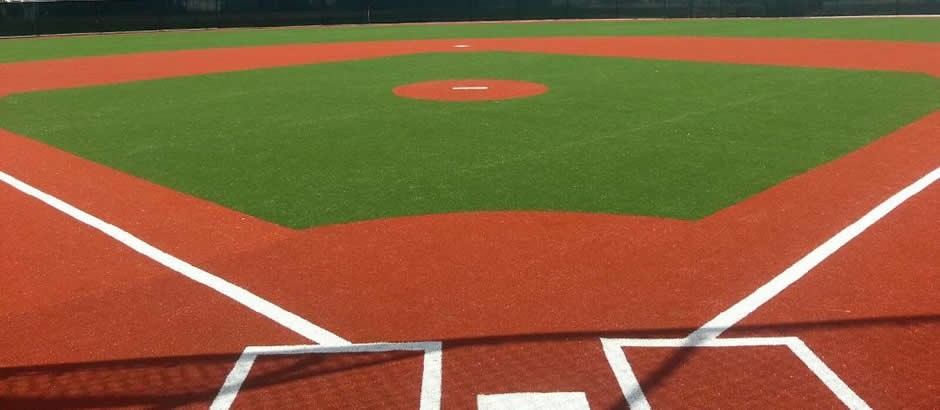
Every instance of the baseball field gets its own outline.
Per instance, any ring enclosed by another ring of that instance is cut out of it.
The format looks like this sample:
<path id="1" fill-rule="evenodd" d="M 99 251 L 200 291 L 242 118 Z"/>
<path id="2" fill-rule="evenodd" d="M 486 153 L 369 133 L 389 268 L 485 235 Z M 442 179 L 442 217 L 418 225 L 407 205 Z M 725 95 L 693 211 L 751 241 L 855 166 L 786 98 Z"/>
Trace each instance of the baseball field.
<path id="1" fill-rule="evenodd" d="M 0 39 L 0 409 L 87 408 L 585 409 L 754 408 L 940 409 L 940 183 L 940 18 L 767 19 L 531 22 L 310 27 Z"/>

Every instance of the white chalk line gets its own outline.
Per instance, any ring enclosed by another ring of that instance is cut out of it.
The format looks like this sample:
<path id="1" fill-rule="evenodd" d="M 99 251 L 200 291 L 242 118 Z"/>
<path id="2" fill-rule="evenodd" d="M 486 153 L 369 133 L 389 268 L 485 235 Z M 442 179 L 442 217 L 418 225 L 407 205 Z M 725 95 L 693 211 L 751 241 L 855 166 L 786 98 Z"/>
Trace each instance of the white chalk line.
<path id="1" fill-rule="evenodd" d="M 601 338 L 602 347 L 607 360 L 617 380 L 618 384 L 630 410 L 651 410 L 651 406 L 635 374 L 626 357 L 626 353 L 623 349 L 624 345 L 618 343 L 618 340 Z"/>
<path id="2" fill-rule="evenodd" d="M 835 252 L 906 201 L 940 179 L 939 167 L 883 202 L 805 256 L 769 282 L 683 339 L 647 339 L 646 345 L 669 340 L 667 344 L 690 347 L 752 346 L 756 344 L 741 344 L 740 339 L 716 339 L 721 334 L 801 278 Z M 339 348 L 343 345 L 354 346 L 348 341 L 235 285 L 164 252 L 125 231 L 0 171 L 0 180 L 20 191 L 39 200 L 79 221 L 100 231 L 150 259 L 222 294 L 317 343 L 335 346 L 310 346 Z M 867 404 L 859 397 L 800 340 L 786 344 L 849 408 L 869 408 Z M 429 410 L 440 406 L 440 376 L 441 350 L 426 352 L 422 388 L 421 410 Z M 230 406 L 259 353 L 251 349 L 246 349 L 227 378 L 217 398 L 224 409 Z M 649 405 L 635 376 L 626 382 L 617 376 L 631 409 L 648 409 Z M 632 373 L 621 346 L 615 348 L 620 354 L 614 354 L 610 339 L 602 339 L 605 352 L 616 374 Z M 428 380 L 437 380 L 436 385 Z"/>
<path id="3" fill-rule="evenodd" d="M 935 182 L 940 178 L 940 166 L 903 189 L 896 193 L 810 252 L 788 268 L 752 293 L 706 323 L 687 337 L 690 345 L 695 345 L 701 341 L 714 339 L 803 277 L 811 270 L 903 203 Z"/>
<path id="4" fill-rule="evenodd" d="M 210 410 L 225 410 L 230 409 L 244 382 L 247 378 L 257 357 L 257 354 L 249 353 L 247 350 L 240 355 L 233 368 L 227 376 L 215 398 L 210 406 Z"/>
<path id="5" fill-rule="evenodd" d="M 424 351 L 420 404 L 420 410 L 440 410 L 442 389 L 442 342 L 434 342 L 354 344 L 242 288 L 171 255 L 149 244 L 127 232 L 32 186 L 0 170 L 0 181 L 103 233 L 148 258 L 182 275 L 216 291 L 318 344 L 319 345 L 248 347 L 240 356 L 225 380 L 210 408 L 215 409 L 229 409 L 251 370 L 256 359 L 261 355 L 282 355 L 324 353 L 358 353 L 400 351 Z"/>
<path id="6" fill-rule="evenodd" d="M 455 86 L 450 89 L 457 91 L 478 91 L 487 90 L 490 88 L 487 86 Z"/>
<path id="7" fill-rule="evenodd" d="M 246 348 L 227 377 L 223 385 L 210 407 L 211 410 L 226 410 L 230 408 L 249 374 L 254 363 L 259 356 L 268 355 L 336 354 L 341 353 L 371 353 L 401 351 L 423 351 L 423 365 L 420 398 L 420 410 L 439 410 L 441 405 L 442 385 L 442 342 L 410 342 L 408 343 L 380 343 L 354 344 L 339 346 L 310 345 L 274 346 L 251 346 Z"/>
<path id="8" fill-rule="evenodd" d="M 718 339 L 720 335 L 779 294 L 829 257 L 902 204 L 940 179 L 940 166 L 882 202 L 860 218 L 817 247 L 774 278 L 740 301 L 721 313 L 685 338 L 671 339 L 601 339 L 604 352 L 631 410 L 650 410 L 650 405 L 626 357 L 623 347 L 729 347 L 786 345 L 849 409 L 870 409 L 869 405 L 859 396 L 804 343 L 796 337 Z"/>
<path id="9" fill-rule="evenodd" d="M 210 288 L 316 343 L 327 345 L 349 345 L 349 341 L 236 285 L 190 264 L 157 248 L 114 225 L 110 224 L 28 184 L 0 170 L 0 180 L 23 193 L 37 199 L 72 218 L 97 230 L 144 256 L 194 281 Z"/>
<path id="10" fill-rule="evenodd" d="M 845 383 L 797 337 L 755 337 L 751 338 L 736 338 L 703 340 L 697 345 L 689 346 L 687 338 L 667 339 L 613 339 L 601 338 L 604 353 L 611 366 L 623 394 L 631 410 L 651 410 L 650 404 L 632 368 L 626 358 L 624 347 L 668 347 L 672 348 L 691 347 L 701 348 L 732 347 L 787 346 L 815 376 L 826 385 L 847 408 L 854 410 L 871 410 L 870 406 Z"/>

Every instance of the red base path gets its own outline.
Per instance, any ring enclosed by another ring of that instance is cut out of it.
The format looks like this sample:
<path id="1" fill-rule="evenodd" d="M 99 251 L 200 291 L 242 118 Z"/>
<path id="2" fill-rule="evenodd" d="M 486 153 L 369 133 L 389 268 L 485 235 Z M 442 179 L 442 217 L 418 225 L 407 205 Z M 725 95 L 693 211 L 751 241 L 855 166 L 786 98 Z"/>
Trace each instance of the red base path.
<path id="1" fill-rule="evenodd" d="M 354 342 L 445 340 L 443 399 L 444 408 L 475 408 L 476 395 L 533 391 L 584 391 L 593 408 L 624 408 L 624 400 L 596 339 L 601 335 L 682 337 L 745 296 L 890 195 L 940 165 L 940 111 L 859 150 L 696 222 L 613 215 L 523 212 L 493 212 L 386 219 L 293 232 L 115 171 L 0 129 L 0 169 L 132 233 L 166 251 L 237 284 Z M 0 277 L 4 282 L 0 313 L 0 408 L 204 406 L 214 397 L 243 346 L 306 343 L 303 339 L 231 301 L 160 266 L 8 186 L 0 184 Z M 933 351 L 940 336 L 940 264 L 940 188 L 931 187 L 905 204 L 735 328 L 732 335 L 798 335 L 867 402 L 877 408 L 936 408 L 940 363 Z M 425 52 L 498 50 L 922 72 L 940 76 L 940 44 L 818 40 L 773 40 L 633 37 L 615 38 L 456 40 L 305 45 L 173 52 L 0 65 L 0 88 L 0 94 L 235 70 Z M 703 406 L 805 408 L 808 403 L 829 408 L 832 397 L 789 355 L 771 347 L 685 355 L 658 349 L 629 353 L 653 406 L 699 403 Z M 364 407 L 413 402 L 420 377 L 412 358 L 379 357 L 268 360 L 249 379 L 236 407 L 272 403 L 357 403 Z M 779 389 L 761 393 L 747 387 L 750 374 Z M 744 383 L 714 385 L 715 374 Z M 352 394 L 341 386 L 365 385 Z"/>
<path id="2" fill-rule="evenodd" d="M 940 75 L 940 44 L 847 40 L 769 39 L 677 37 L 583 37 L 579 38 L 535 38 L 401 41 L 311 44 L 175 51 L 0 64 L 0 95 L 22 92 L 231 71 L 434 52 L 507 51 L 711 62 L 914 72 Z M 470 46 L 463 48 L 454 48 L 458 45 Z"/>

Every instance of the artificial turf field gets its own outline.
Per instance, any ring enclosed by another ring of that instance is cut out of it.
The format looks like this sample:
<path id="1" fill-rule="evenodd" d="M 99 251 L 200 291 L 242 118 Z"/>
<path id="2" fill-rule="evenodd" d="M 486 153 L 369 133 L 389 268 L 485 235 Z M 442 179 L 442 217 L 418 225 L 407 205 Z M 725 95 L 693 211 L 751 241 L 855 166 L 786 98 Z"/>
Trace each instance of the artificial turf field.
<path id="1" fill-rule="evenodd" d="M 833 408 L 933 408 L 940 405 L 937 311 L 940 179 L 939 19 L 669 21 L 318 28 L 6 40 L 0 46 L 0 164 L 5 296 L 0 308 L 8 333 L 0 337 L 0 405 L 5 408 L 204 406 L 336 408 L 545 408 L 555 401 L 571 408 Z M 525 98 L 480 102 L 447 102 L 404 99 L 391 91 L 405 84 L 449 79 L 509 79 L 540 83 L 549 91 Z"/>

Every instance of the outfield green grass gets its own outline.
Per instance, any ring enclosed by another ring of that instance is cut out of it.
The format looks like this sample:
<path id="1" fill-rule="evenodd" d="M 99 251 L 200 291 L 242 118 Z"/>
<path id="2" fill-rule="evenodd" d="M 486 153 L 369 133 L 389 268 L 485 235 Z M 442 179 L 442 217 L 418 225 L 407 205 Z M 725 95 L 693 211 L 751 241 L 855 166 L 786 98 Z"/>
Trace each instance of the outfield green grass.
<path id="1" fill-rule="evenodd" d="M 450 38 L 484 38 L 550 36 L 650 36 L 669 35 L 692 36 L 814 38 L 940 42 L 940 18 L 867 18 L 863 19 L 718 19 L 596 22 L 510 23 L 378 26 L 322 27 L 251 30 L 232 30 L 135 34 L 0 40 L 0 63 L 70 57 L 132 53 L 136 52 L 299 43 Z"/>
<path id="2" fill-rule="evenodd" d="M 926 75 L 511 53 L 472 53 L 419 55 L 240 72 L 15 95 L 0 100 L 0 123 L 3 127 L 155 182 L 285 226 L 298 228 L 387 217 L 481 210 L 551 210 L 635 214 L 688 219 L 699 219 L 791 177 L 858 148 L 940 107 L 940 80 Z M 453 78 L 502 78 L 540 82 L 552 88 L 548 93 L 530 98 L 493 102 L 447 103 L 406 99 L 393 95 L 392 88 L 412 82 Z"/>

